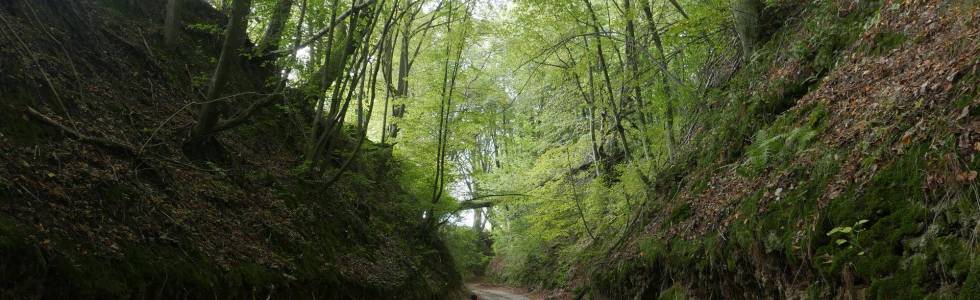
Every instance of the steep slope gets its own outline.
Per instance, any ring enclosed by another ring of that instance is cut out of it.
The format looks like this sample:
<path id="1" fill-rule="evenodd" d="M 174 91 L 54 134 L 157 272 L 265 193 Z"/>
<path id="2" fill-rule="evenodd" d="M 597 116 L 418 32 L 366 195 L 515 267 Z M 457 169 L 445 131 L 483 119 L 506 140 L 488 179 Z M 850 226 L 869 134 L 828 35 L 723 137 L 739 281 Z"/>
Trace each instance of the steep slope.
<path id="1" fill-rule="evenodd" d="M 393 181 L 402 167 L 392 160 L 389 148 L 366 144 L 361 157 L 342 180 L 328 188 L 296 168 L 301 165 L 304 117 L 287 103 L 270 107 L 246 126 L 219 134 L 220 150 L 209 162 L 189 162 L 180 151 L 219 50 L 223 17 L 202 1 L 187 1 L 180 48 L 170 52 L 160 45 L 165 1 L 88 0 L 84 1 L 23 1 L 0 1 L 0 281 L 0 298 L 229 298 L 428 299 L 445 297 L 461 285 L 446 250 L 436 235 L 415 227 L 421 213 L 408 207 L 413 200 Z M 228 107 L 242 107 L 260 97 L 271 70 L 265 60 L 253 59 L 236 66 Z M 350 145 L 334 154 L 338 160 L 351 154 Z"/>
<path id="2" fill-rule="evenodd" d="M 722 112 L 712 125 L 702 129 L 680 162 L 659 176 L 654 191 L 659 196 L 646 204 L 644 222 L 623 242 L 612 246 L 611 257 L 593 263 L 587 278 L 579 278 L 582 294 L 619 299 L 671 299 L 679 297 L 738 299 L 775 298 L 919 299 L 927 296 L 971 298 L 980 292 L 980 265 L 977 238 L 980 227 L 980 201 L 976 175 L 980 165 L 980 128 L 978 65 L 980 61 L 980 16 L 976 5 L 970 1 L 829 1 L 807 4 L 776 0 L 768 9 L 787 20 L 753 61 L 741 70 L 717 96 L 734 100 L 716 108 Z"/>

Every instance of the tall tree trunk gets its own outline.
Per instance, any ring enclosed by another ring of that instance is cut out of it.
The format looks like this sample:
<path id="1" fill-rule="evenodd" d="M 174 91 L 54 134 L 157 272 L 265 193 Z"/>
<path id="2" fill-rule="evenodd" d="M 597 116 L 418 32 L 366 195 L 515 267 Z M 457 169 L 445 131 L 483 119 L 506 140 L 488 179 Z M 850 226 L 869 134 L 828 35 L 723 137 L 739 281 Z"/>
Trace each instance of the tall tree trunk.
<path id="1" fill-rule="evenodd" d="M 413 18 L 405 18 L 403 24 L 400 49 L 400 54 L 397 91 L 397 97 L 405 97 L 408 93 L 408 79 L 410 55 L 410 47 Z M 403 8 L 406 11 L 412 8 L 409 6 L 411 5 L 410 1 L 405 1 Z"/>
<path id="2" fill-rule="evenodd" d="M 180 30 L 180 16 L 181 2 L 184 0 L 168 0 L 166 8 L 166 14 L 164 28 L 164 43 L 166 47 L 172 50 L 177 48 L 178 37 Z"/>
<path id="3" fill-rule="evenodd" d="M 670 76 L 668 68 L 666 55 L 661 38 L 648 2 L 642 0 L 642 8 L 647 19 L 649 30 L 653 38 L 654 44 L 657 51 L 657 65 L 661 72 L 661 80 L 663 87 L 663 91 L 665 95 L 665 119 L 667 135 L 668 159 L 671 163 L 676 158 L 675 150 L 676 144 L 674 132 L 674 106 L 673 95 L 671 87 Z"/>
<path id="4" fill-rule="evenodd" d="M 636 36 L 635 19 L 633 8 L 630 0 L 624 0 L 624 11 L 627 22 L 626 27 L 626 49 L 627 63 L 630 69 L 629 88 L 629 94 L 635 104 L 641 129 L 640 139 L 643 144 L 643 153 L 645 158 L 649 159 L 649 143 L 646 131 L 647 127 L 646 106 L 642 96 L 642 88 L 640 83 L 639 54 L 639 47 Z"/>
<path id="5" fill-rule="evenodd" d="M 256 54 L 261 55 L 268 53 L 277 51 L 286 25 L 291 15 L 294 0 L 279 0 L 277 3 L 276 8 L 263 36 L 256 50 Z"/>
<path id="6" fill-rule="evenodd" d="M 746 61 L 750 59 L 761 39 L 761 21 L 763 5 L 762 0 L 733 0 L 731 3 L 731 8 L 734 19 L 735 27 L 742 45 L 743 56 Z"/>
<path id="7" fill-rule="evenodd" d="M 394 97 L 403 101 L 408 95 L 408 91 L 409 87 L 408 83 L 409 65 L 411 58 L 410 48 L 411 40 L 411 36 L 413 17 L 405 17 L 403 21 L 401 32 L 401 39 L 399 53 L 399 62 L 397 84 Z M 388 131 L 390 138 L 397 138 L 400 129 L 395 121 L 404 117 L 406 106 L 403 102 L 395 105 L 392 110 L 392 114 L 393 120 Z M 411 2 L 406 0 L 403 9 L 406 13 L 411 9 Z"/>
<path id="8" fill-rule="evenodd" d="M 625 130 L 622 125 L 621 116 L 621 112 L 615 101 L 611 81 L 609 74 L 607 61 L 604 53 L 602 40 L 600 36 L 602 32 L 599 26 L 599 21 L 593 8 L 590 0 L 583 0 L 589 10 L 590 16 L 593 22 L 591 25 L 596 35 L 596 48 L 599 61 L 599 67 L 603 74 L 608 96 L 609 103 L 613 111 L 613 115 L 617 134 L 621 141 L 625 156 L 628 161 L 632 159 L 627 138 L 626 139 Z"/>
<path id="9" fill-rule="evenodd" d="M 192 149 L 203 147 L 211 138 L 212 132 L 219 119 L 220 109 L 220 101 L 216 101 L 223 93 L 231 74 L 231 70 L 238 62 L 240 57 L 239 52 L 246 38 L 246 32 L 251 0 L 234 0 L 232 14 L 225 32 L 225 38 L 217 66 L 211 79 L 211 83 L 206 95 L 207 102 L 203 106 L 199 114 L 197 122 L 191 132 L 188 144 Z"/>
<path id="10" fill-rule="evenodd" d="M 477 208 L 472 210 L 473 214 L 473 221 L 472 226 L 475 231 L 479 233 L 483 232 L 483 208 Z"/>
<path id="11" fill-rule="evenodd" d="M 330 153 L 333 139 L 340 131 L 344 123 L 351 100 L 359 87 L 365 84 L 365 80 L 369 74 L 367 66 L 370 61 L 369 59 L 378 53 L 379 45 L 372 50 L 369 43 L 374 32 L 374 28 L 382 12 L 382 5 L 377 5 L 366 13 L 359 11 L 351 15 L 344 54 L 342 55 L 341 66 L 350 58 L 355 58 L 351 66 L 353 70 L 353 76 L 341 76 L 345 71 L 337 74 L 341 80 L 335 85 L 330 107 L 325 119 L 323 131 L 316 138 L 311 146 L 312 151 L 309 160 L 313 162 L 319 162 L 319 156 L 325 153 Z M 325 79 L 323 83 L 325 87 L 330 86 L 330 82 Z M 366 17 L 366 25 L 359 22 Z M 346 84 L 346 96 L 340 96 L 345 89 Z"/>
<path id="12" fill-rule="evenodd" d="M 593 168 L 597 177 L 600 176 L 600 166 L 601 156 L 597 140 L 596 129 L 594 100 L 590 100 L 582 85 L 578 74 L 573 73 L 574 80 L 579 91 L 588 106 L 585 110 L 588 115 L 589 123 L 590 136 L 593 164 Z M 591 71 L 590 73 L 590 81 L 591 79 Z"/>
<path id="13" fill-rule="evenodd" d="M 389 101 L 394 91 L 394 85 L 392 84 L 394 80 L 393 68 L 394 48 L 394 35 L 388 35 L 383 42 L 384 46 L 381 57 L 383 79 L 385 80 L 385 92 L 384 107 L 382 115 L 382 122 L 381 127 L 382 131 L 381 136 L 381 144 L 386 144 L 389 134 L 389 125 L 388 121 L 389 105 Z"/>

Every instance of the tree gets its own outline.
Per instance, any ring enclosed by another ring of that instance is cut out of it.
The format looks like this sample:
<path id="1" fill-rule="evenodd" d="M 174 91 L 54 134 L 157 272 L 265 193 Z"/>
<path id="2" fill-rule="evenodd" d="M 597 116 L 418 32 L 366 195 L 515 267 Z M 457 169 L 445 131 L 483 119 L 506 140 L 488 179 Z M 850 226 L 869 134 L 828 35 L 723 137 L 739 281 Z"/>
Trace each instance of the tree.
<path id="1" fill-rule="evenodd" d="M 674 102 L 670 79 L 670 72 L 668 68 L 666 51 L 664 49 L 663 43 L 650 7 L 647 1 L 642 1 L 642 9 L 646 18 L 650 33 L 652 37 L 657 54 L 656 59 L 660 72 L 660 77 L 662 85 L 662 91 L 665 96 L 665 110 L 664 117 L 666 126 L 668 155 L 669 161 L 673 162 L 676 150 L 676 141 L 674 133 Z"/>
<path id="2" fill-rule="evenodd" d="M 593 30 L 596 47 L 596 54 L 599 60 L 598 68 L 602 73 L 606 89 L 608 99 L 608 103 L 611 108 L 615 124 L 615 129 L 620 140 L 622 149 L 628 161 L 632 159 L 628 142 L 622 120 L 622 112 L 620 108 L 616 103 L 612 87 L 612 82 L 610 78 L 608 64 L 603 47 L 602 31 L 599 26 L 600 22 L 590 0 L 583 0 L 588 10 L 592 22 L 590 24 Z"/>
<path id="3" fill-rule="evenodd" d="M 256 49 L 256 54 L 263 55 L 277 51 L 279 47 L 286 24 L 290 17 L 294 0 L 279 0 L 263 36 Z"/>
<path id="4" fill-rule="evenodd" d="M 412 38 L 415 34 L 421 33 L 421 39 L 425 38 L 433 26 L 431 25 L 438 15 L 440 10 L 445 3 L 452 0 L 445 0 L 440 2 L 430 14 L 429 20 L 420 25 L 421 29 L 413 27 L 415 21 L 422 9 L 421 1 L 416 2 L 406 1 L 402 9 L 405 16 L 402 21 L 399 48 L 399 64 L 397 76 L 396 86 L 392 88 L 394 98 L 404 100 L 409 94 L 409 74 L 416 57 L 425 41 L 419 41 L 414 49 L 411 48 Z M 382 140 L 392 139 L 396 138 L 401 130 L 397 123 L 398 120 L 404 117 L 407 107 L 404 103 L 399 103 L 392 107 L 392 122 L 384 129 Z M 388 78 L 392 78 L 392 68 L 388 67 L 386 75 Z M 393 58 L 393 51 L 388 56 L 390 62 Z"/>
<path id="5" fill-rule="evenodd" d="M 743 56 L 746 60 L 750 59 L 755 49 L 761 40 L 761 34 L 762 10 L 764 6 L 762 0 L 735 0 L 731 2 L 731 10 L 734 17 L 734 22 L 742 47 Z"/>
<path id="6" fill-rule="evenodd" d="M 171 49 L 175 49 L 177 46 L 178 37 L 180 30 L 180 12 L 182 0 L 168 0 L 167 2 L 165 19 L 164 30 L 164 42 L 165 46 Z"/>
<path id="7" fill-rule="evenodd" d="M 316 107 L 311 133 L 308 141 L 307 162 L 317 163 L 323 153 L 328 153 L 334 136 L 342 127 L 349 105 L 357 85 L 365 79 L 364 71 L 369 56 L 368 47 L 375 23 L 381 11 L 381 5 L 367 6 L 362 3 L 373 3 L 373 1 L 365 1 L 353 7 L 338 17 L 336 13 L 339 1 L 335 1 L 330 24 L 328 28 L 325 56 L 325 62 L 318 72 L 313 75 L 307 86 L 307 96 Z M 346 30 L 341 31 L 343 42 L 335 46 L 335 30 L 340 18 L 350 15 L 350 20 Z M 366 16 L 360 10 L 366 7 L 372 8 Z M 329 98 L 329 109 L 324 116 L 324 107 Z M 327 89 L 334 87 L 331 95 L 326 95 Z M 350 69 L 345 68 L 349 62 L 351 65 Z M 366 24 L 360 22 L 366 17 Z"/>
<path id="8" fill-rule="evenodd" d="M 234 0 L 230 19 L 224 35 L 224 40 L 218 62 L 205 97 L 206 101 L 200 110 L 197 121 L 191 132 L 184 150 L 193 153 L 202 150 L 211 139 L 215 128 L 219 120 L 221 103 L 219 99 L 225 90 L 233 68 L 240 58 L 240 49 L 246 39 L 246 32 L 249 12 L 251 5 L 251 0 Z"/>

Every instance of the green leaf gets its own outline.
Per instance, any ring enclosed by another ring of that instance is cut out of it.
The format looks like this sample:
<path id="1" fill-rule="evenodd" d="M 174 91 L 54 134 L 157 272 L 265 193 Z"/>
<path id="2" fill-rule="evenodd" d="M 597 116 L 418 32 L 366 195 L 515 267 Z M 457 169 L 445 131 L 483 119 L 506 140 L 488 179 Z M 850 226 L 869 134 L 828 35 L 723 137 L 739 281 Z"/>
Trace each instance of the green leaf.
<path id="1" fill-rule="evenodd" d="M 842 245 L 848 242 L 846 239 L 838 239 L 835 241 L 837 245 Z"/>

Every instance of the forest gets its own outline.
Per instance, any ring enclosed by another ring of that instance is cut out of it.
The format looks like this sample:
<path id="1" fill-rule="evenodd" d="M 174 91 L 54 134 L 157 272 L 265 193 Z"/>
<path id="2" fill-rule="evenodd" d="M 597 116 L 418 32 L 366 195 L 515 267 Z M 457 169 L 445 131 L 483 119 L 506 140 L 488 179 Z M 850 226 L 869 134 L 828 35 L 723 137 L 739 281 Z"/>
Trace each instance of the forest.
<path id="1" fill-rule="evenodd" d="M 0 299 L 979 299 L 980 289 L 980 2 L 967 0 L 0 0 Z"/>

